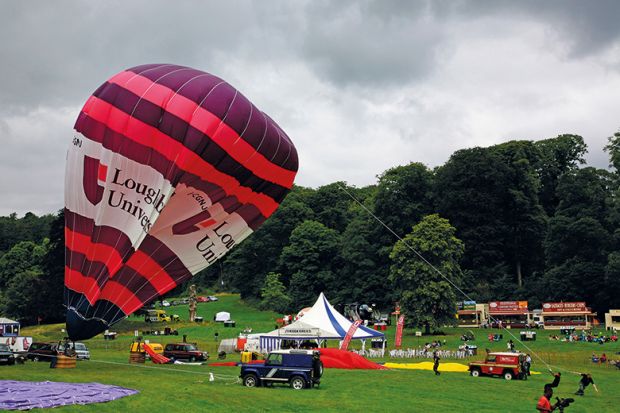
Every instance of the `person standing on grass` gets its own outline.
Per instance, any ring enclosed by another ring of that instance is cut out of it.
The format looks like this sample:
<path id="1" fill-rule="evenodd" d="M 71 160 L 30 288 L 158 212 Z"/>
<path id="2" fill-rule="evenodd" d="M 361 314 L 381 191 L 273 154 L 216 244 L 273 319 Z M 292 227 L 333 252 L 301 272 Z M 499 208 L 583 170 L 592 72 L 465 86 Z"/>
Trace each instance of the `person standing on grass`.
<path id="1" fill-rule="evenodd" d="M 433 369 L 435 375 L 440 375 L 440 372 L 438 372 L 438 369 L 440 357 L 438 355 L 437 351 L 434 351 L 433 354 L 433 362 L 434 360 Z"/>
<path id="2" fill-rule="evenodd" d="M 526 353 L 524 368 L 525 366 L 525 372 L 527 376 L 530 376 L 531 374 L 530 370 L 532 361 L 532 359 L 529 353 L 527 355 Z"/>
<path id="3" fill-rule="evenodd" d="M 598 392 L 598 390 L 592 378 L 591 374 L 581 373 L 581 378 L 579 384 L 579 388 L 577 392 L 575 394 L 583 397 L 585 388 L 590 384 L 592 384 L 595 390 Z"/>

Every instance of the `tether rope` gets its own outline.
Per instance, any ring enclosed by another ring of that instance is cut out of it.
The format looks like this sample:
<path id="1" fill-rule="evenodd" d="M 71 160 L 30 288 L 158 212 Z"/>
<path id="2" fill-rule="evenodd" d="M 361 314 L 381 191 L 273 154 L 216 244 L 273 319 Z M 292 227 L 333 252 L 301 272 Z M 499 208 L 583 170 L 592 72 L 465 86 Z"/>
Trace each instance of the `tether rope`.
<path id="1" fill-rule="evenodd" d="M 180 369 L 176 369 L 167 367 L 162 367 L 150 366 L 139 364 L 131 364 L 120 362 L 97 360 L 90 359 L 90 362 L 106 364 L 117 365 L 128 367 L 162 370 L 174 372 L 188 373 L 192 374 L 205 375 L 209 376 L 211 381 L 217 380 L 228 381 L 235 383 L 239 383 L 239 377 L 235 375 L 228 375 L 218 374 L 211 372 L 196 371 Z"/>
<path id="2" fill-rule="evenodd" d="M 419 252 L 408 243 L 377 216 L 352 194 L 339 182 L 337 182 L 338 187 L 342 190 L 355 202 L 360 206 L 371 216 L 393 235 L 400 241 L 419 258 L 431 268 L 452 286 L 456 290 L 469 300 L 474 301 L 470 296 L 459 287 L 430 262 Z M 508 329 L 502 326 L 497 319 L 490 315 L 489 316 L 490 319 L 498 324 L 500 328 L 517 341 L 546 366 L 550 372 L 553 372 L 552 367 L 554 367 L 556 371 L 562 370 L 569 373 L 580 374 L 580 373 L 565 369 L 548 363 L 534 351 L 516 336 Z"/>

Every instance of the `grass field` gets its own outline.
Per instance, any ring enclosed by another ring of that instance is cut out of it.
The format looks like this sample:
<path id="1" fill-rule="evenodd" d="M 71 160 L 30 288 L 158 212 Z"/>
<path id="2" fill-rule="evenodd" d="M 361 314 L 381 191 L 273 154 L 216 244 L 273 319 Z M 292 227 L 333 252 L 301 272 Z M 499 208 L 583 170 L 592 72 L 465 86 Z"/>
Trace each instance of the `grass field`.
<path id="1" fill-rule="evenodd" d="M 283 412 L 328 411 L 471 412 L 532 412 L 544 384 L 552 380 L 543 363 L 535 357 L 532 369 L 545 373 L 533 376 L 527 381 L 510 381 L 486 377 L 474 378 L 462 373 L 445 373 L 437 377 L 430 371 L 393 370 L 371 371 L 327 369 L 319 388 L 296 392 L 288 387 L 258 388 L 248 389 L 233 381 L 239 373 L 239 367 L 185 366 L 171 365 L 159 366 L 151 364 L 128 365 L 128 348 L 135 329 L 140 331 L 153 327 L 137 317 L 131 317 L 114 327 L 119 333 L 118 339 L 110 341 L 98 337 L 87 341 L 91 354 L 91 361 L 79 362 L 77 368 L 72 370 L 50 369 L 48 363 L 27 362 L 23 365 L 0 367 L 0 378 L 13 380 L 95 382 L 118 385 L 139 390 L 139 394 L 107 403 L 56 408 L 57 412 L 86 411 L 116 412 L 120 411 L 181 412 L 213 411 L 220 412 L 264 411 Z M 562 381 L 555 393 L 561 397 L 575 397 L 576 401 L 566 412 L 620 412 L 620 369 L 591 363 L 590 354 L 604 352 L 611 358 L 620 350 L 620 344 L 567 343 L 548 340 L 549 331 L 539 331 L 538 340 L 526 344 L 547 363 L 561 369 Z M 202 325 L 181 323 L 172 325 L 179 330 L 179 337 L 145 336 L 153 342 L 167 343 L 181 340 L 181 334 L 188 334 L 188 341 L 194 342 L 214 356 L 216 352 L 215 331 L 222 338 L 234 337 L 244 328 L 251 327 L 255 333 L 274 329 L 275 313 L 257 311 L 247 306 L 235 295 L 221 295 L 218 302 L 199 303 L 198 312 L 207 322 Z M 405 330 L 403 347 L 416 347 L 434 339 L 446 340 L 446 349 L 457 349 L 462 329 L 446 329 L 444 337 L 415 337 L 413 330 Z M 22 335 L 32 335 L 37 341 L 58 340 L 63 336 L 60 324 L 22 329 Z M 578 376 L 568 371 L 586 371 L 591 373 L 601 393 L 596 393 L 590 385 L 584 397 L 572 396 L 578 386 Z M 474 330 L 479 349 L 504 350 L 508 337 L 504 332 L 504 341 L 490 344 L 486 339 L 487 330 Z M 228 310 L 237 323 L 235 328 L 227 328 L 209 321 L 215 312 Z M 168 313 L 187 317 L 187 305 L 169 308 Z M 409 362 L 421 360 L 384 358 L 375 361 Z M 394 336 L 394 328 L 388 328 L 386 335 L 391 346 Z M 224 377 L 220 380 L 209 381 L 208 372 Z M 239 355 L 230 355 L 227 360 L 238 361 Z M 517 349 L 525 350 L 518 342 Z"/>

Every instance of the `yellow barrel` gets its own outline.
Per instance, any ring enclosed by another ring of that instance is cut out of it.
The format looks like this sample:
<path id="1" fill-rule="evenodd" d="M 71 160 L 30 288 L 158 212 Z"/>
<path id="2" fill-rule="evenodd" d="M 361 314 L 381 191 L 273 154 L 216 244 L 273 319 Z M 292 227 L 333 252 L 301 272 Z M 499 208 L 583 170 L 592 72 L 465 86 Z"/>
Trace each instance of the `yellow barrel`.
<path id="1" fill-rule="evenodd" d="M 143 352 L 130 352 L 129 363 L 132 364 L 144 364 L 145 362 L 145 353 Z"/>
<path id="2" fill-rule="evenodd" d="M 63 355 L 59 355 L 58 354 L 56 363 L 51 367 L 59 369 L 65 369 L 76 368 L 76 365 L 77 357 L 72 357 Z"/>
<path id="3" fill-rule="evenodd" d="M 252 352 L 247 351 L 243 351 L 242 353 L 241 351 L 241 362 L 244 363 L 249 363 L 252 359 Z"/>

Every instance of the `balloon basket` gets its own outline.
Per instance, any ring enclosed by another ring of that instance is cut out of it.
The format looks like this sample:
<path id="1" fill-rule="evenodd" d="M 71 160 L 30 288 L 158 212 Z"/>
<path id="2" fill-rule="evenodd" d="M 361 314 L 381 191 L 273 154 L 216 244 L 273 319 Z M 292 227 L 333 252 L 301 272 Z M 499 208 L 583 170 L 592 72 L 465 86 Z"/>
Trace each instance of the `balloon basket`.
<path id="1" fill-rule="evenodd" d="M 144 352 L 130 352 L 129 363 L 132 364 L 145 364 L 146 357 Z"/>
<path id="2" fill-rule="evenodd" d="M 77 361 L 77 357 L 75 356 L 58 355 L 56 358 L 56 363 L 52 363 L 50 367 L 52 368 L 61 369 L 69 369 L 76 368 Z"/>

